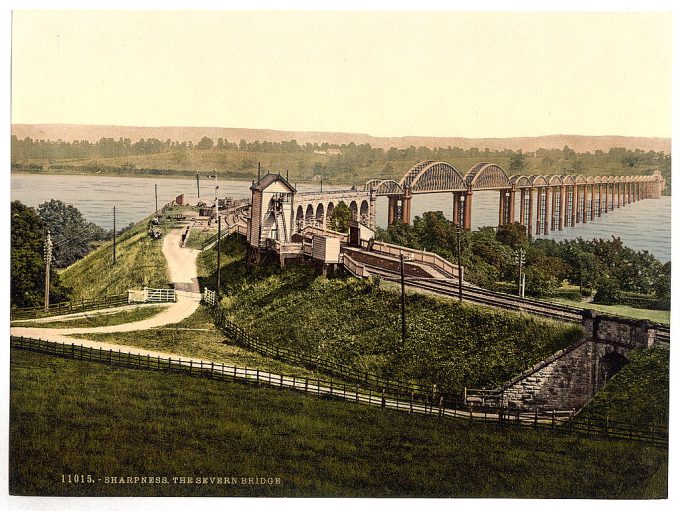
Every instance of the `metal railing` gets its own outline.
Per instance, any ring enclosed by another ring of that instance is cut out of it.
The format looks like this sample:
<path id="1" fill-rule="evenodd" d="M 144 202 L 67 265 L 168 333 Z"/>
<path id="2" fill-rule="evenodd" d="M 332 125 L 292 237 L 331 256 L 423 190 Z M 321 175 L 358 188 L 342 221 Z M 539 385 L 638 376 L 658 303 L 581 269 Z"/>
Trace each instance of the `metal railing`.
<path id="1" fill-rule="evenodd" d="M 368 272 L 366 270 L 364 265 L 356 262 L 346 253 L 341 253 L 340 256 L 341 260 L 340 261 L 348 271 L 354 275 L 354 276 L 362 278 L 368 276 Z"/>
<path id="2" fill-rule="evenodd" d="M 403 254 L 410 257 L 415 261 L 432 266 L 452 277 L 458 277 L 458 267 L 440 256 L 436 254 L 422 250 L 418 250 L 378 241 L 374 241 L 372 245 L 372 250 L 390 255 L 397 256 Z M 464 268 L 460 268 L 462 269 L 464 274 Z"/>

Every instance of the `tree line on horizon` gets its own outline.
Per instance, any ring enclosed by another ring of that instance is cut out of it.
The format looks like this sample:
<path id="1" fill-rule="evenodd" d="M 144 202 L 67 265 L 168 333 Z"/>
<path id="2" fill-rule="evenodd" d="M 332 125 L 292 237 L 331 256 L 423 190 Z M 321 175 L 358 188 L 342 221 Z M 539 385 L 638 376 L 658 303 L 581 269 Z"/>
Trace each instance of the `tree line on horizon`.
<path id="1" fill-rule="evenodd" d="M 639 164 L 657 164 L 671 157 L 663 152 L 626 149 L 622 147 L 611 148 L 607 151 L 597 150 L 593 152 L 578 153 L 566 145 L 561 149 L 539 149 L 535 151 L 481 149 L 477 148 L 443 147 L 410 146 L 406 148 L 374 148 L 369 143 L 357 144 L 306 143 L 302 145 L 295 140 L 278 142 L 260 141 L 247 142 L 242 138 L 238 144 L 219 137 L 216 142 L 205 135 L 198 143 L 190 141 L 159 140 L 155 138 L 141 139 L 133 143 L 130 138 L 102 138 L 94 143 L 87 140 L 66 141 L 25 138 L 20 140 L 15 134 L 11 136 L 11 150 L 12 162 L 30 159 L 45 159 L 50 161 L 98 157 L 104 158 L 192 150 L 204 151 L 217 150 L 230 150 L 255 153 L 283 152 L 288 153 L 319 152 L 324 153 L 330 149 L 338 149 L 341 153 L 334 156 L 347 156 L 362 160 L 382 160 L 386 161 L 473 158 L 487 160 L 495 158 L 510 159 L 510 171 L 521 169 L 525 160 L 529 158 L 539 159 L 544 167 L 550 167 L 559 160 L 576 160 L 580 157 L 614 160 L 631 168 Z"/>

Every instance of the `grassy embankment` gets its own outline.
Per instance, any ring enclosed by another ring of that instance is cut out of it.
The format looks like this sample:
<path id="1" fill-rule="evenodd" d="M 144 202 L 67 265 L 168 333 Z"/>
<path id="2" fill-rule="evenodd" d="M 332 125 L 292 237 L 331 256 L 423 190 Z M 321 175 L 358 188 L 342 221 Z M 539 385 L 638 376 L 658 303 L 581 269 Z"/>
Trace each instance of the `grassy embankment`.
<path id="1" fill-rule="evenodd" d="M 455 300 L 409 293 L 407 297 L 407 341 L 402 345 L 400 335 L 400 297 L 398 293 L 381 287 L 374 281 L 317 277 L 310 267 L 292 266 L 280 271 L 274 266 L 251 268 L 250 274 L 244 262 L 244 248 L 231 236 L 223 242 L 222 275 L 222 304 L 231 319 L 254 335 L 313 356 L 321 357 L 386 377 L 437 385 L 441 389 L 462 394 L 464 387 L 493 387 L 580 338 L 583 332 L 579 327 L 500 310 L 459 303 Z M 213 249 L 199 256 L 199 280 L 212 289 L 215 285 L 216 253 Z"/>
<path id="2" fill-rule="evenodd" d="M 336 401 L 307 398 L 293 392 L 211 381 L 173 374 L 124 369 L 12 350 L 11 356 L 10 445 L 9 492 L 24 495 L 152 495 L 200 496 L 204 495 L 279 496 L 383 496 L 609 498 L 657 498 L 666 495 L 664 469 L 668 457 L 663 449 L 622 441 L 580 439 L 536 431 L 457 421 L 442 421 Z M 172 477 L 280 477 L 281 485 L 173 484 Z M 168 484 L 105 484 L 106 476 L 167 476 Z M 95 482 L 88 484 L 62 483 L 62 475 L 90 474 Z"/>
<path id="3" fill-rule="evenodd" d="M 217 229 L 199 228 L 193 228 L 190 232 L 186 245 L 186 247 L 200 250 L 204 242 L 210 238 L 217 235 Z"/>
<path id="4" fill-rule="evenodd" d="M 72 289 L 72 299 L 90 298 L 102 295 L 114 295 L 126 293 L 128 289 L 140 289 L 146 286 L 154 288 L 166 288 L 169 282 L 169 274 L 166 260 L 162 253 L 163 239 L 155 240 L 148 235 L 148 217 L 141 221 L 122 234 L 117 240 L 116 252 L 117 262 L 113 266 L 113 249 L 112 242 L 107 242 L 96 250 L 64 270 L 60 275 L 61 282 Z M 166 212 L 161 228 L 166 232 L 177 225 L 170 217 L 182 210 L 182 208 L 173 208 Z"/>
<path id="5" fill-rule="evenodd" d="M 649 350 L 636 350 L 630 353 L 630 362 L 610 379 L 605 386 L 581 412 L 582 416 L 591 416 L 601 418 L 609 417 L 612 422 L 631 423 L 639 426 L 652 425 L 668 426 L 669 408 L 669 350 L 656 348 Z"/>
<path id="6" fill-rule="evenodd" d="M 46 322 L 26 321 L 16 321 L 11 323 L 11 326 L 24 327 L 57 328 L 70 328 L 93 327 L 112 326 L 146 319 L 156 315 L 164 310 L 167 306 L 153 305 L 149 306 L 146 305 L 142 306 L 129 307 L 118 312 L 104 313 L 96 310 L 85 313 L 82 317 L 66 320 L 58 320 Z"/>

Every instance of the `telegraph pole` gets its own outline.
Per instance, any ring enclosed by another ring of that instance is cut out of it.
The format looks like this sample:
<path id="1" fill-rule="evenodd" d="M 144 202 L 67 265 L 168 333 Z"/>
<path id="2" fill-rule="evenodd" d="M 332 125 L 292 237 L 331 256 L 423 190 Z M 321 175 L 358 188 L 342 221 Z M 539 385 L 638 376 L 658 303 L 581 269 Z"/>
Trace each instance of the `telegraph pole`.
<path id="1" fill-rule="evenodd" d="M 401 325 L 402 347 L 405 346 L 406 338 L 406 324 L 405 301 L 405 282 L 404 259 L 404 255 L 402 252 L 400 256 L 401 294 Z"/>
<path id="2" fill-rule="evenodd" d="M 217 214 L 218 218 L 218 227 L 217 250 L 217 274 L 216 297 L 216 303 L 219 304 L 220 290 L 220 277 L 221 247 L 220 249 L 221 241 L 221 217 L 218 210 Z"/>
<path id="3" fill-rule="evenodd" d="M 200 198 L 200 182 L 199 173 L 196 173 L 197 194 L 197 197 Z"/>
<path id="4" fill-rule="evenodd" d="M 45 264 L 45 282 L 44 311 L 49 311 L 49 299 L 50 277 L 50 272 L 52 253 L 52 244 L 50 232 L 51 231 L 47 230 L 45 244 L 44 248 Z"/>
<path id="5" fill-rule="evenodd" d="M 460 233 L 461 228 L 459 224 L 455 226 L 456 232 L 457 254 L 458 276 L 458 291 L 459 301 L 462 302 L 463 300 L 463 291 L 462 284 L 463 286 L 462 269 L 461 244 Z"/>
<path id="6" fill-rule="evenodd" d="M 116 208 L 114 205 L 113 210 L 113 265 L 117 264 L 116 263 Z"/>
<path id="7" fill-rule="evenodd" d="M 158 196 L 157 189 L 158 191 L 157 184 L 154 185 L 155 189 L 155 204 L 156 216 L 158 216 Z"/>
<path id="8" fill-rule="evenodd" d="M 517 261 L 519 269 L 518 288 L 518 295 L 522 298 L 524 298 L 524 278 L 523 267 L 525 260 L 525 252 L 522 248 L 518 248 L 515 260 Z"/>

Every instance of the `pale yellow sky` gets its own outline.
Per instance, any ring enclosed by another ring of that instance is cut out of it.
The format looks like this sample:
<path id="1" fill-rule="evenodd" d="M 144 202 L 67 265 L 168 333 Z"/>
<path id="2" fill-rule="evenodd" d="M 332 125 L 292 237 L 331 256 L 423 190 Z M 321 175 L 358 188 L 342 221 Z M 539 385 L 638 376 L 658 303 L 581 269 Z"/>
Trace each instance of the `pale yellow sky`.
<path id="1" fill-rule="evenodd" d="M 499 137 L 556 134 L 671 136 L 671 14 L 631 13 L 349 13 L 343 12 L 15 11 L 13 15 L 12 58 L 12 123 L 57 123 L 210 126 L 293 130 L 361 132 L 379 136 L 425 135 L 438 136 Z"/>

